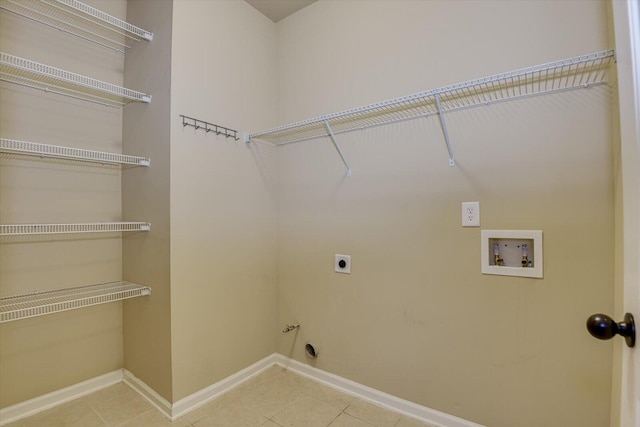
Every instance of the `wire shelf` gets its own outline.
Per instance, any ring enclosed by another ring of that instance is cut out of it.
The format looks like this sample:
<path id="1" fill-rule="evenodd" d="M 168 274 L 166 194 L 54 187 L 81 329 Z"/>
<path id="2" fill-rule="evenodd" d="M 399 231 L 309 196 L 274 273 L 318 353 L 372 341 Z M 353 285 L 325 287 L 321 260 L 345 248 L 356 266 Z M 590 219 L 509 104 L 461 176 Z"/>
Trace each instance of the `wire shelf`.
<path id="1" fill-rule="evenodd" d="M 115 222 L 111 223 L 86 223 L 64 224 L 18 224 L 0 225 L 0 236 L 35 235 L 66 234 L 91 233 L 124 232 L 150 231 L 151 224 L 144 222 Z"/>
<path id="2" fill-rule="evenodd" d="M 151 102 L 151 95 L 125 88 L 112 84 L 39 63 L 4 53 L 0 51 L 0 80 L 24 86 L 95 103 L 107 106 L 120 107 L 132 102 Z"/>
<path id="3" fill-rule="evenodd" d="M 103 164 L 126 165 L 144 166 L 147 167 L 150 165 L 150 159 L 142 157 L 81 149 L 76 148 L 44 144 L 0 138 L 0 152 L 5 153 L 32 156 L 51 158 L 56 158 Z"/>
<path id="4" fill-rule="evenodd" d="M 144 40 L 150 41 L 154 37 L 152 33 L 76 0 L 32 0 L 28 1 L 0 0 L 0 9 L 4 10 L 49 27 L 120 53 L 124 54 L 125 50 L 130 47 L 130 42 Z"/>
<path id="5" fill-rule="evenodd" d="M 67 311 L 95 305 L 113 302 L 151 294 L 151 288 L 144 286 L 121 281 L 110 282 L 69 288 L 58 290 L 41 292 L 37 291 L 27 294 L 0 298 L 0 323 L 18 320 L 55 313 Z"/>
<path id="6" fill-rule="evenodd" d="M 535 95 L 587 87 L 604 83 L 609 66 L 614 60 L 614 50 L 606 50 L 520 69 L 464 82 L 331 114 L 248 134 L 245 140 L 256 138 L 278 145 L 293 143 L 321 137 L 331 136 L 329 129 L 338 134 L 385 124 L 488 104 Z"/>

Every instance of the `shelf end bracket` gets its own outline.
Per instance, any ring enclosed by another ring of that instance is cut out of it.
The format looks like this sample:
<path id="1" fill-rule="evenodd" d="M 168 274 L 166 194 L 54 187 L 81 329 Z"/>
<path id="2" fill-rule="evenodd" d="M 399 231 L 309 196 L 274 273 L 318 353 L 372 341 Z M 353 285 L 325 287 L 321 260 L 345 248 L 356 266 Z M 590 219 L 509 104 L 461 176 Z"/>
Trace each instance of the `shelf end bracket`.
<path id="1" fill-rule="evenodd" d="M 351 169 L 343 154 L 341 149 L 336 139 L 332 129 L 327 119 L 324 119 L 323 121 L 326 127 L 330 137 L 334 146 L 341 158 L 347 169 L 347 176 L 351 176 Z"/>
<path id="2" fill-rule="evenodd" d="M 440 94 L 436 92 L 435 96 L 438 112 L 443 132 L 449 156 L 449 166 L 455 166 L 455 161 L 447 129 L 445 120 L 444 118 L 440 100 Z"/>

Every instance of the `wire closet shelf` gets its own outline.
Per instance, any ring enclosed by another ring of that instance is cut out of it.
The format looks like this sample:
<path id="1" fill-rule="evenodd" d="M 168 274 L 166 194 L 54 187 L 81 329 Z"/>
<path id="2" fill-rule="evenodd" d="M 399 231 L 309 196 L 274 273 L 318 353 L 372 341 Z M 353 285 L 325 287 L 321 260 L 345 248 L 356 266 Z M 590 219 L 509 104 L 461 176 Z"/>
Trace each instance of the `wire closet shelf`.
<path id="1" fill-rule="evenodd" d="M 42 292 L 37 291 L 26 294 L 0 298 L 0 323 L 18 320 L 55 313 L 67 311 L 95 305 L 113 302 L 151 294 L 151 287 L 144 286 L 122 281 L 110 282 Z"/>
<path id="2" fill-rule="evenodd" d="M 44 144 L 0 138 L 0 152 L 2 153 L 23 155 L 44 158 L 54 158 L 94 163 L 115 165 L 150 166 L 150 159 L 138 156 L 125 155 L 121 154 L 95 151 L 70 147 Z"/>
<path id="3" fill-rule="evenodd" d="M 73 0 L 40 0 L 30 1 L 0 0 L 0 9 L 65 33 L 124 55 L 126 49 L 131 47 L 132 42 L 137 42 L 142 40 L 151 41 L 153 37 L 153 33 L 138 27 L 79 1 Z"/>
<path id="4" fill-rule="evenodd" d="M 151 224 L 146 222 L 111 222 L 109 223 L 84 223 L 62 224 L 8 224 L 0 225 L 0 236 L 40 235 L 63 234 L 94 233 L 127 232 L 150 231 Z"/>
<path id="5" fill-rule="evenodd" d="M 438 114 L 442 117 L 442 112 L 449 112 L 504 101 L 537 95 L 593 86 L 606 83 L 606 77 L 609 66 L 614 60 L 614 50 L 606 50 L 524 68 L 454 84 L 377 103 L 347 110 L 244 135 L 246 143 L 255 138 L 280 145 L 304 141 L 321 137 L 331 137 L 335 144 L 334 135 L 381 125 Z M 453 164 L 453 156 L 446 131 L 446 127 L 443 120 L 442 125 L 450 156 L 450 164 Z"/>
<path id="6" fill-rule="evenodd" d="M 39 63 L 2 52 L 0 52 L 0 80 L 18 85 L 40 90 L 111 107 L 121 107 L 131 102 L 151 102 L 151 95 L 129 89 L 50 66 Z"/>

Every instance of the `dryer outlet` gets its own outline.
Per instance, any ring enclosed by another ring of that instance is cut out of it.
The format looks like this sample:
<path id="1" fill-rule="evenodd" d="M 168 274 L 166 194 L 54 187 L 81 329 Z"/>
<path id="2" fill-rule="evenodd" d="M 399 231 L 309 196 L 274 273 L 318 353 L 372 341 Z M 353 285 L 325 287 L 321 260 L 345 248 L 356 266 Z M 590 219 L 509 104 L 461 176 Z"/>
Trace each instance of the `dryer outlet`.
<path id="1" fill-rule="evenodd" d="M 351 273 L 351 256 L 349 255 L 335 254 L 335 272 L 349 274 Z"/>

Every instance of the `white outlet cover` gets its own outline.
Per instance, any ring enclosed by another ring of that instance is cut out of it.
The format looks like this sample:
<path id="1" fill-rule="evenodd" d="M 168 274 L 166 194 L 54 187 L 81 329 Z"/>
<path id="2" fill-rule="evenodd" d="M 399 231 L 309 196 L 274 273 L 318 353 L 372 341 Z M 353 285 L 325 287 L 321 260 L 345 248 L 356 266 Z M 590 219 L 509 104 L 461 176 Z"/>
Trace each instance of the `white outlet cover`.
<path id="1" fill-rule="evenodd" d="M 462 227 L 480 227 L 480 206 L 479 202 L 462 202 Z"/>
<path id="2" fill-rule="evenodd" d="M 340 273 L 349 274 L 351 273 L 351 259 L 350 255 L 346 255 L 336 254 L 335 257 L 335 263 L 334 267 L 336 272 Z"/>

